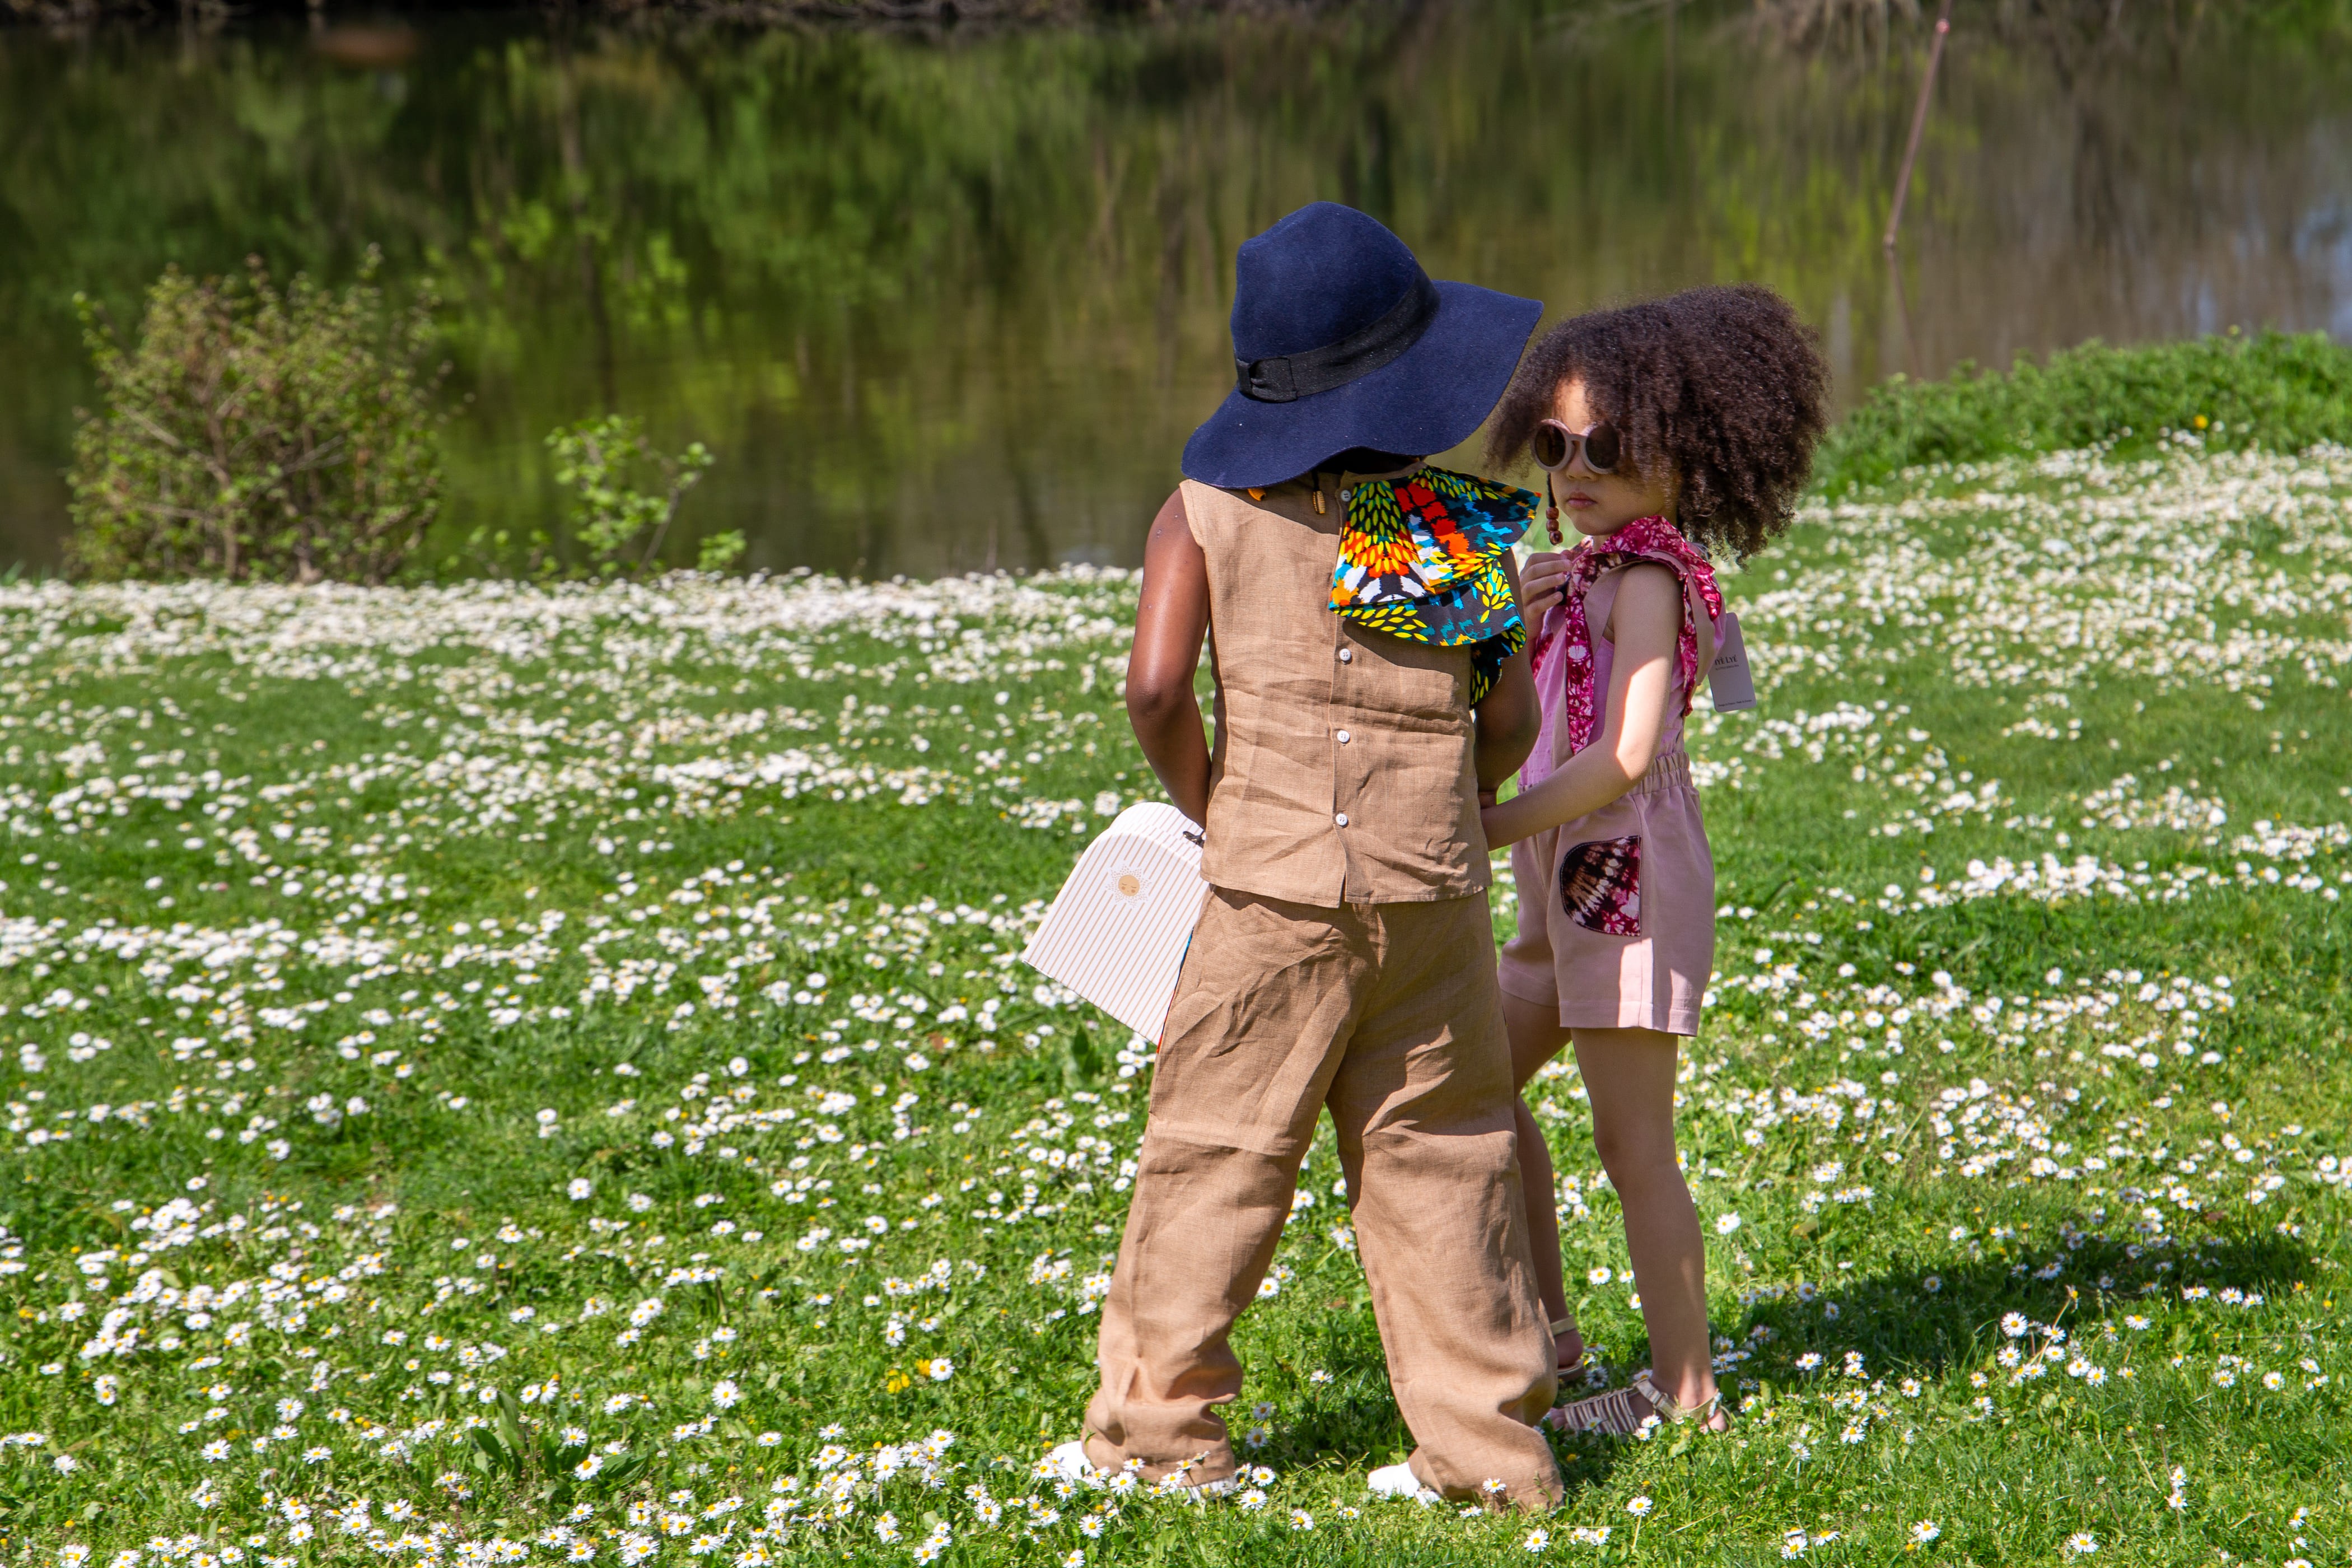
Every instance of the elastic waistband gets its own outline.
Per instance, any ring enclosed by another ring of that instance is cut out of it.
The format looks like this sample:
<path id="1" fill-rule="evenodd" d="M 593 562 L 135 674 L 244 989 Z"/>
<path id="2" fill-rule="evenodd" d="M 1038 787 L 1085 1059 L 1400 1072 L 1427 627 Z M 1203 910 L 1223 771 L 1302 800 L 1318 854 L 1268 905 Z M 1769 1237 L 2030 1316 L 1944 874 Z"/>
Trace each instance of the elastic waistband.
<path id="1" fill-rule="evenodd" d="M 1691 788 L 1689 760 L 1685 752 L 1678 750 L 1655 758 L 1640 780 L 1628 791 L 1629 795 L 1649 795 L 1676 788 Z"/>

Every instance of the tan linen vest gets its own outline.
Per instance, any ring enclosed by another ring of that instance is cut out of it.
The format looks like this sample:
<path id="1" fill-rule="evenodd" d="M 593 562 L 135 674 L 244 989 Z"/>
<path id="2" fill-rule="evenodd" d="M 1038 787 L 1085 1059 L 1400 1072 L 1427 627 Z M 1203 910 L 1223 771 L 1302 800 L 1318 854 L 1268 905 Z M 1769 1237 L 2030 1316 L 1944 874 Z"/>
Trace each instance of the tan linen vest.
<path id="1" fill-rule="evenodd" d="M 1476 894 L 1489 886 L 1486 849 L 1477 812 L 1468 648 L 1440 647 L 1357 627 L 1328 608 L 1343 512 L 1337 492 L 1368 475 L 1322 475 L 1328 511 L 1315 512 L 1313 484 L 1300 480 L 1263 490 L 1261 500 L 1186 480 L 1181 490 L 1190 528 L 1207 558 L 1215 732 L 1202 874 L 1217 888 L 1320 907 L 1436 900 Z"/>

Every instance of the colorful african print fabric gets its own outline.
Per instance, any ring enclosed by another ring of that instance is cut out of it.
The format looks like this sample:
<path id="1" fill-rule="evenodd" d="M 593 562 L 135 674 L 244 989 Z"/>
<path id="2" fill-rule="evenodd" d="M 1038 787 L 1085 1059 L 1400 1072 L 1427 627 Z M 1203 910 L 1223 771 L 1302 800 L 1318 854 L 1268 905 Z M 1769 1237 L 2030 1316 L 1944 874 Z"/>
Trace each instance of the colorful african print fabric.
<path id="1" fill-rule="evenodd" d="M 1527 643 L 1527 634 L 1503 561 L 1532 521 L 1536 495 L 1528 491 L 1445 470 L 1424 468 L 1397 479 L 1359 480 L 1349 492 L 1329 607 L 1360 626 L 1436 646 L 1471 647 L 1473 668 L 1470 701 L 1476 704 L 1494 688 L 1504 662 Z"/>

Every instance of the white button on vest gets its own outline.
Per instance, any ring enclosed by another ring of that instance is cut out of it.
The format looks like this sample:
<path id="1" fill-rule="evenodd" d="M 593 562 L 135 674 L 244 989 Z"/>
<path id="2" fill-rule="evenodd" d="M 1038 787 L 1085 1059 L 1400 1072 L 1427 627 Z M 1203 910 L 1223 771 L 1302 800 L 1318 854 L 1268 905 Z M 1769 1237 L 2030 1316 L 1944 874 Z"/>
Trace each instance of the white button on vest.
<path id="1" fill-rule="evenodd" d="M 1351 489 L 1342 488 L 1339 492 L 1339 498 L 1343 505 L 1351 501 L 1352 492 Z"/>
<path id="2" fill-rule="evenodd" d="M 1345 663 L 1352 662 L 1352 650 L 1343 647 L 1339 652 L 1338 656 L 1340 662 Z"/>
<path id="3" fill-rule="evenodd" d="M 1349 818 L 1346 813 L 1339 813 L 1335 815 L 1335 824 L 1343 828 L 1349 825 Z"/>
<path id="4" fill-rule="evenodd" d="M 1345 730 L 1337 731 L 1336 737 L 1339 743 L 1347 744 L 1350 740 L 1350 733 Z"/>

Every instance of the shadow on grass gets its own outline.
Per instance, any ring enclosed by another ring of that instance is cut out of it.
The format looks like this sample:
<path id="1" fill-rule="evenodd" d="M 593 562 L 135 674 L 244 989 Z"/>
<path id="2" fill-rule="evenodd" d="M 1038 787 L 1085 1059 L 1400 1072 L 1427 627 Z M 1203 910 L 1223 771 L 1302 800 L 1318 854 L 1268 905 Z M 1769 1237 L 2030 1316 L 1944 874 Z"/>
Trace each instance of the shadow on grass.
<path id="1" fill-rule="evenodd" d="M 1843 1371 L 1849 1352 L 1862 1356 L 1864 1377 L 1940 1379 L 1964 1364 L 1973 1364 L 2006 1337 L 2001 1320 L 2013 1312 L 2036 1324 L 2056 1324 L 2078 1338 L 2084 1331 L 2179 1301 L 2183 1289 L 2267 1296 L 2291 1288 L 2308 1267 L 2309 1248 L 2278 1233 L 2243 1231 L 2163 1247 L 2081 1237 L 2076 1247 L 2060 1239 L 2039 1266 L 2013 1256 L 1887 1269 L 1802 1301 L 1792 1294 L 1756 1302 L 1732 1337 L 1750 1355 L 1724 1374 L 1727 1382 L 1751 1379 L 1787 1384 Z M 1823 1358 L 1815 1369 L 1798 1364 L 1808 1352 Z M 1760 1324 L 1770 1335 L 1759 1341 L 1751 1331 Z"/>

